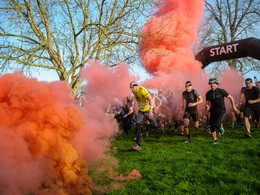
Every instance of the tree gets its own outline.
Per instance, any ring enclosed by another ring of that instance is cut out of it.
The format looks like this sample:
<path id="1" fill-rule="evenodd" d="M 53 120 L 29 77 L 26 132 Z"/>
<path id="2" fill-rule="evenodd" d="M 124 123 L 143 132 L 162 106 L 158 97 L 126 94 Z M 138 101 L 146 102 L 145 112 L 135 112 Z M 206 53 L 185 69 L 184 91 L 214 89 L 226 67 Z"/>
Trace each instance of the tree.
<path id="1" fill-rule="evenodd" d="M 1 19 L 0 26 L 0 62 L 2 71 L 12 68 L 19 70 L 31 69 L 32 67 L 50 69 L 55 70 L 61 80 L 66 82 L 72 89 L 75 94 L 82 82 L 79 78 L 79 70 L 86 64 L 89 59 L 96 59 L 109 66 L 116 66 L 119 61 L 124 61 L 130 64 L 135 61 L 136 53 L 141 30 L 149 15 L 148 10 L 154 5 L 152 0 L 64 0 L 57 1 L 52 0 L 5 0 L 0 2 L 0 15 Z"/>
<path id="2" fill-rule="evenodd" d="M 258 0 L 215 0 L 209 1 L 205 1 L 205 15 L 201 31 L 200 32 L 200 40 L 199 40 L 201 48 L 234 41 L 247 38 L 253 35 L 259 35 L 259 27 L 260 19 L 259 15 L 260 11 L 260 5 Z M 260 71 L 260 66 L 259 61 L 255 60 L 251 58 L 244 58 L 240 59 L 229 60 L 226 62 L 220 62 L 213 64 L 216 66 L 211 70 L 216 71 L 222 68 L 227 66 L 232 67 L 238 70 L 243 74 L 245 74 L 251 71 Z"/>

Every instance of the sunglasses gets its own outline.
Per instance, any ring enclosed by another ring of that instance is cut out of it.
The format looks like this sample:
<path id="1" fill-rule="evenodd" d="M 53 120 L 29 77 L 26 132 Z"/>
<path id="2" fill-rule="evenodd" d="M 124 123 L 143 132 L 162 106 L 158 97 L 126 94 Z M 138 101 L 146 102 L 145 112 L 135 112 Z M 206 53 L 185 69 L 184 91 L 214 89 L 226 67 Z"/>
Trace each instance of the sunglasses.
<path id="1" fill-rule="evenodd" d="M 252 81 L 248 80 L 246 80 L 245 83 L 252 83 Z"/>
<path id="2" fill-rule="evenodd" d="M 192 86 L 191 83 L 189 83 L 184 85 L 187 87 L 188 86 Z"/>
<path id="3" fill-rule="evenodd" d="M 219 84 L 215 81 L 209 81 L 209 84 Z"/>
<path id="4" fill-rule="evenodd" d="M 138 86 L 138 84 L 130 84 L 130 88 L 135 87 L 133 86 Z"/>

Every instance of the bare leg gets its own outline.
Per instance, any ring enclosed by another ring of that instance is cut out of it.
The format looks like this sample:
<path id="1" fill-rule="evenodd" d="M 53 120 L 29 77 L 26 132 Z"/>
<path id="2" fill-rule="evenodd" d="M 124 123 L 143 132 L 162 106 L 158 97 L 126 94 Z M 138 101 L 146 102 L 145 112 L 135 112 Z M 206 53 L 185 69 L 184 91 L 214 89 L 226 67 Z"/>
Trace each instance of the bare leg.
<path id="1" fill-rule="evenodd" d="M 248 118 L 246 117 L 244 117 L 244 124 L 248 135 L 250 135 L 250 123 Z"/>
<path id="2" fill-rule="evenodd" d="M 215 130 L 212 134 L 212 136 L 215 142 L 217 139 L 216 132 Z"/>

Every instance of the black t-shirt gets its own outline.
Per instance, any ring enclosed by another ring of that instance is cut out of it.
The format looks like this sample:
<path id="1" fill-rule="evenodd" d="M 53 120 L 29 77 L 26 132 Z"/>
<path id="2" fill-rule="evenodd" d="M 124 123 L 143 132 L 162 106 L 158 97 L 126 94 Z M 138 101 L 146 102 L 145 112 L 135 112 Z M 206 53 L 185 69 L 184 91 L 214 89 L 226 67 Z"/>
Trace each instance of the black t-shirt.
<path id="1" fill-rule="evenodd" d="M 197 106 L 189 107 L 188 106 L 189 103 L 193 103 L 197 102 L 197 99 L 200 95 L 198 91 L 194 89 L 192 89 L 191 92 L 184 91 L 182 94 L 182 95 L 186 101 L 186 107 L 185 111 L 195 111 L 197 110 Z"/>
<path id="2" fill-rule="evenodd" d="M 224 97 L 227 97 L 229 95 L 224 89 L 216 88 L 213 92 L 213 90 L 208 91 L 206 94 L 206 101 L 210 101 L 211 103 L 211 112 L 220 111 L 224 111 L 225 113 L 226 109 L 225 106 Z"/>
<path id="3" fill-rule="evenodd" d="M 260 94 L 260 89 L 254 86 L 253 85 L 251 89 L 247 89 L 246 87 L 242 87 L 241 89 L 241 93 L 243 93 L 245 97 L 246 101 L 246 105 L 250 104 L 247 102 L 250 100 L 255 100 L 259 98 Z M 259 104 L 258 102 L 257 104 Z"/>

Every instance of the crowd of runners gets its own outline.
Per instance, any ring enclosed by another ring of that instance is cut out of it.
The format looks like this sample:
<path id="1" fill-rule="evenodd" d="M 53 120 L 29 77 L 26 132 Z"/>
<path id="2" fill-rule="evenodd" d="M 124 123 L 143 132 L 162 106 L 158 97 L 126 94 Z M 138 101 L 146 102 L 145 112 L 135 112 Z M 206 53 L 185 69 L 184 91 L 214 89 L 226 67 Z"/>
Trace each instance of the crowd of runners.
<path id="1" fill-rule="evenodd" d="M 250 138 L 252 137 L 250 129 L 250 126 L 253 120 L 259 128 L 260 104 L 260 89 L 259 82 L 254 86 L 251 78 L 247 78 L 245 81 L 245 87 L 242 87 L 239 98 L 235 101 L 233 97 L 224 89 L 219 88 L 219 81 L 215 78 L 211 78 L 208 83 L 211 89 L 205 94 L 201 95 L 198 89 L 193 89 L 191 80 L 184 83 L 185 89 L 181 94 L 173 91 L 169 92 L 158 91 L 156 94 L 150 92 L 145 88 L 139 85 L 135 80 L 130 83 L 130 88 L 133 94 L 132 96 L 129 96 L 122 99 L 115 97 L 113 102 L 107 107 L 106 112 L 112 116 L 120 125 L 121 123 L 126 138 L 127 137 L 130 129 L 135 128 L 136 132 L 136 145 L 130 148 L 135 151 L 141 150 L 142 137 L 147 136 L 154 131 L 159 131 L 162 133 L 172 130 L 183 136 L 186 134 L 187 138 L 185 143 L 191 143 L 191 122 L 196 130 L 204 124 L 206 125 L 205 131 L 207 131 L 213 136 L 213 144 L 218 144 L 217 135 L 224 135 L 224 130 L 223 125 L 224 119 L 231 122 L 231 128 L 233 128 L 235 123 L 240 123 L 241 127 L 246 127 L 245 137 Z M 76 97 L 75 101 L 78 106 L 82 107 L 84 100 L 84 92 L 82 94 Z M 225 98 L 229 98 L 232 110 L 226 113 Z M 200 109 L 198 109 L 198 105 L 200 105 Z"/>

